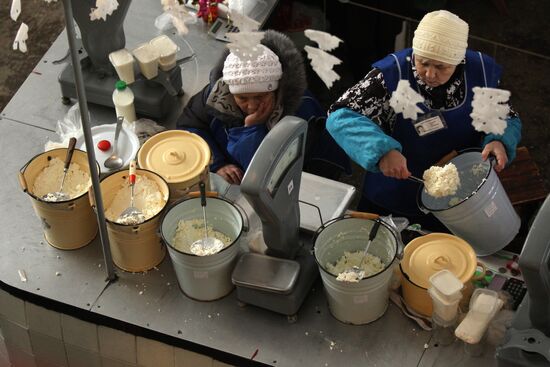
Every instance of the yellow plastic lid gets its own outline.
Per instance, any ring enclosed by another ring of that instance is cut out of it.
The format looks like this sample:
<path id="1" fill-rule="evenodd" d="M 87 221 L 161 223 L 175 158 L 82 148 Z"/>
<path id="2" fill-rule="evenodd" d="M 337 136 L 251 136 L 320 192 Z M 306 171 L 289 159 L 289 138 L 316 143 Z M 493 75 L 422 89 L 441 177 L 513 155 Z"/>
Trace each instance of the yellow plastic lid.
<path id="1" fill-rule="evenodd" d="M 159 174 L 169 183 L 178 183 L 185 182 L 196 179 L 205 169 L 210 164 L 211 154 L 208 144 L 198 135 L 181 130 L 169 130 L 157 134 L 148 139 L 142 146 L 138 152 L 137 157 L 139 167 L 150 170 Z"/>
<path id="2" fill-rule="evenodd" d="M 401 265 L 403 270 L 408 276 L 410 281 L 421 287 L 426 288 L 430 288 L 429 278 L 434 274 L 442 269 L 446 269 L 450 271 L 463 283 L 469 281 L 474 274 L 477 266 L 477 258 L 474 250 L 467 242 L 456 236 L 443 233 L 432 233 L 413 240 L 404 248 L 404 256 Z"/>

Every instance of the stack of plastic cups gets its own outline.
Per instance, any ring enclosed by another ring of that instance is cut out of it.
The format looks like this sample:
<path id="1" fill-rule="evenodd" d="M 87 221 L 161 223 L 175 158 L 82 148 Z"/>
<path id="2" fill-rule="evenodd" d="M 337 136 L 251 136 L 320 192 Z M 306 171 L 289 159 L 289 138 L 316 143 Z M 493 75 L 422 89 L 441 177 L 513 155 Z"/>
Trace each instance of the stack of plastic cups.
<path id="1" fill-rule="evenodd" d="M 468 313 L 464 319 L 455 330 L 455 335 L 464 342 L 464 350 L 466 354 L 472 357 L 477 357 L 483 355 L 484 345 L 484 335 L 490 322 L 503 305 L 503 301 L 498 298 L 498 293 L 492 290 L 484 289 L 476 289 L 473 294 L 470 301 L 470 308 Z"/>
<path id="2" fill-rule="evenodd" d="M 444 269 L 432 275 L 429 279 L 431 286 L 428 290 L 428 293 L 432 299 L 433 305 L 432 321 L 435 341 L 440 345 L 449 345 L 453 343 L 455 339 L 454 333 L 457 320 L 459 302 L 462 297 L 461 289 L 463 288 L 463 284 L 453 273 L 446 269 Z"/>

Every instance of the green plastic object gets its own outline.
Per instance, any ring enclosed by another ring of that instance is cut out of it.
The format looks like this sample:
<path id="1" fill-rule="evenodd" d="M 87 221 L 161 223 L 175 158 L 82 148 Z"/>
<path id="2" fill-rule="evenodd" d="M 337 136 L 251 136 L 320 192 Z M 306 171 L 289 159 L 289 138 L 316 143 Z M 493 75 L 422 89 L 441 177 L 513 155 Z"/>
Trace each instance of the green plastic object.
<path id="1" fill-rule="evenodd" d="M 115 88 L 118 90 L 124 90 L 127 86 L 126 82 L 121 80 L 118 80 L 115 84 Z"/>

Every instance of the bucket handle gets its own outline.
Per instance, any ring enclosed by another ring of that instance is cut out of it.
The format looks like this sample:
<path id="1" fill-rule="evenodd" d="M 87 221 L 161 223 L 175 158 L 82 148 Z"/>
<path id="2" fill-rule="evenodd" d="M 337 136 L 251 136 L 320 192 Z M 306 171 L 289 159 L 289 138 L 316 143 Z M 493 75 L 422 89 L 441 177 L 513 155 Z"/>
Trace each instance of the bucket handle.
<path id="1" fill-rule="evenodd" d="M 364 212 L 349 210 L 341 216 L 332 219 L 321 225 L 313 234 L 312 239 L 313 247 L 315 247 L 315 242 L 319 234 L 323 230 L 329 225 L 339 220 L 347 218 L 351 218 L 366 219 L 375 220 L 380 218 L 380 215 L 373 213 Z"/>
<path id="2" fill-rule="evenodd" d="M 190 198 L 196 198 L 201 196 L 200 192 L 198 191 L 192 191 L 187 193 L 187 197 Z M 206 197 L 219 197 L 219 193 L 216 191 L 206 191 L 205 194 Z"/>

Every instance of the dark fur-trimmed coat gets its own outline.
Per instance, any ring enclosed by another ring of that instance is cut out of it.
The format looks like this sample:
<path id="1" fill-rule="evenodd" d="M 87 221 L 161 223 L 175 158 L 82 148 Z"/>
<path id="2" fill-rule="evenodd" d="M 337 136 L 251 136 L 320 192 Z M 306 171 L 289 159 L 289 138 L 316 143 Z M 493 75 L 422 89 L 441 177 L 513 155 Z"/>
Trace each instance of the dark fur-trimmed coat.
<path id="1" fill-rule="evenodd" d="M 321 116 L 326 114 L 318 103 L 306 90 L 307 83 L 303 57 L 294 44 L 288 37 L 276 31 L 267 30 L 261 43 L 268 47 L 278 56 L 281 63 L 283 73 L 277 91 L 277 105 L 267 123 L 248 127 L 244 126 L 244 115 L 235 102 L 227 86 L 222 79 L 223 64 L 230 50 L 225 52 L 210 73 L 210 83 L 194 96 L 190 100 L 177 122 L 177 127 L 199 134 L 209 144 L 213 157 L 213 162 L 210 166 L 210 171 L 215 172 L 220 168 L 228 164 L 235 164 L 245 170 L 261 142 L 271 127 L 286 115 L 294 115 L 308 120 L 312 117 Z"/>

